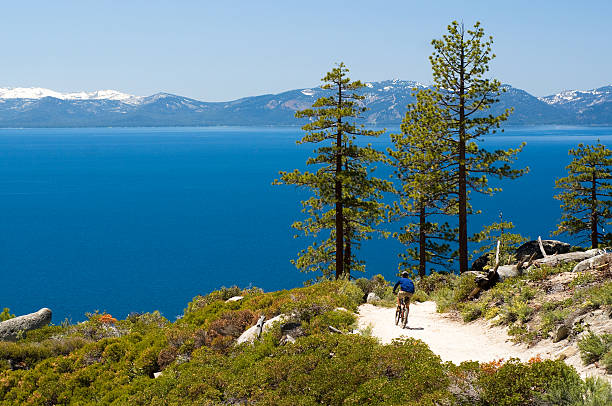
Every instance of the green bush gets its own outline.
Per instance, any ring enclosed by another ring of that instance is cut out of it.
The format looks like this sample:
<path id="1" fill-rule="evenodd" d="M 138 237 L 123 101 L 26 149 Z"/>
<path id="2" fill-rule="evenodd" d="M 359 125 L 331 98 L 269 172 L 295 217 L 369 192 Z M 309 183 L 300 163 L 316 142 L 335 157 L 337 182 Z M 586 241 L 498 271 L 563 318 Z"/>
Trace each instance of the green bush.
<path id="1" fill-rule="evenodd" d="M 3 308 L 3 310 L 4 311 L 0 312 L 0 322 L 8 320 L 15 317 L 15 315 L 10 313 L 10 309 L 8 308 Z"/>
<path id="2" fill-rule="evenodd" d="M 455 304 L 467 300 L 471 292 L 477 287 L 474 275 L 470 274 L 462 275 L 458 278 L 454 288 L 453 301 Z"/>
<path id="3" fill-rule="evenodd" d="M 537 361 L 526 364 L 520 362 L 516 359 L 511 359 L 500 367 L 487 365 L 484 366 L 484 371 L 479 380 L 479 384 L 482 389 L 482 401 L 488 405 L 525 405 L 544 404 L 559 405 L 580 403 L 583 392 L 582 382 L 575 370 L 560 360 L 553 361 L 551 360 Z"/>
<path id="4" fill-rule="evenodd" d="M 428 294 L 430 294 L 442 288 L 451 288 L 457 276 L 453 274 L 432 272 L 431 274 L 420 279 L 416 284 L 417 290 L 421 290 Z"/>
<path id="5" fill-rule="evenodd" d="M 454 304 L 454 293 L 451 287 L 443 287 L 436 290 L 430 294 L 430 297 L 436 302 L 436 306 L 437 312 L 444 312 L 450 309 Z"/>
<path id="6" fill-rule="evenodd" d="M 427 293 L 423 290 L 416 290 L 411 299 L 414 302 L 424 302 L 430 300 L 430 299 Z"/>
<path id="7" fill-rule="evenodd" d="M 609 350 L 603 355 L 601 359 L 604 366 L 608 374 L 612 374 L 612 349 L 610 350 Z"/>
<path id="8" fill-rule="evenodd" d="M 591 377 L 587 377 L 584 383 L 583 396 L 583 400 L 582 405 L 587 406 L 607 406 L 612 404 L 612 385 L 604 379 L 597 377 L 595 378 Z"/>
<path id="9" fill-rule="evenodd" d="M 612 334 L 604 334 L 600 337 L 591 331 L 590 331 L 577 343 L 580 350 L 582 359 L 585 364 L 590 364 L 597 361 L 608 351 L 612 348 Z"/>
<path id="10" fill-rule="evenodd" d="M 483 303 L 466 303 L 461 305 L 460 309 L 462 316 L 464 322 L 469 322 L 477 319 L 482 316 L 486 308 Z"/>

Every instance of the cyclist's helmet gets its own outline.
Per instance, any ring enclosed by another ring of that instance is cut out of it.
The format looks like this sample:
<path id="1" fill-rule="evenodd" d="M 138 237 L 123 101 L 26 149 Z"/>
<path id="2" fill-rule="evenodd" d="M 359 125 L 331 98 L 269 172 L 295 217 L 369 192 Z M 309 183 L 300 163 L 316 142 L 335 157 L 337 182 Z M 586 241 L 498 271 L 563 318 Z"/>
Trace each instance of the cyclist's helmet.
<path id="1" fill-rule="evenodd" d="M 404 271 L 401 273 L 401 277 L 406 278 L 410 277 L 409 276 L 409 272 L 405 271 Z"/>

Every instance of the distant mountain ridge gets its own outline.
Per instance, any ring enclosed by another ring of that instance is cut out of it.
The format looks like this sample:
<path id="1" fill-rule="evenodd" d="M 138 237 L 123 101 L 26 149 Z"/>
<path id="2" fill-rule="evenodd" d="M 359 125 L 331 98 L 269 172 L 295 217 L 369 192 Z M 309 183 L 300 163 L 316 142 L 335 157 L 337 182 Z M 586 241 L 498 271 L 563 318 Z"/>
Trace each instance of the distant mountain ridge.
<path id="1" fill-rule="evenodd" d="M 89 92 L 62 93 L 42 88 L 0 88 L 0 127 L 90 127 L 113 126 L 193 126 L 236 125 L 299 125 L 304 122 L 294 117 L 295 111 L 311 106 L 312 102 L 326 93 L 320 86 L 238 99 L 227 102 L 205 102 L 167 93 L 158 93 L 147 97 L 131 95 L 114 90 L 104 90 Z M 584 91 L 575 90 L 565 91 L 554 95 L 538 98 L 525 91 L 505 84 L 506 92 L 500 96 L 500 101 L 493 106 L 491 113 L 498 114 L 507 108 L 513 107 L 514 111 L 507 124 L 524 125 L 558 124 L 563 125 L 612 125 L 612 85 Z M 399 125 L 405 113 L 406 106 L 414 101 L 413 90 L 427 87 L 417 82 L 396 79 L 377 82 L 368 82 L 362 92 L 364 96 L 363 105 L 369 109 L 364 114 L 365 122 L 374 125 Z"/>

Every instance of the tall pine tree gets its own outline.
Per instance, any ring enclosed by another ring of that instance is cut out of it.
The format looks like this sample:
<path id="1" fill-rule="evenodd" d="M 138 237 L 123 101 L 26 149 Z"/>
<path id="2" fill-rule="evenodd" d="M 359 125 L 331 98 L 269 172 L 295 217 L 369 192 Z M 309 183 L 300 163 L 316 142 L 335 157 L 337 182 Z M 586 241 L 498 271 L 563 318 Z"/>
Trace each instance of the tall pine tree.
<path id="1" fill-rule="evenodd" d="M 485 39 L 484 31 L 477 21 L 472 30 L 465 30 L 463 25 L 454 21 L 448 27 L 448 32 L 439 40 L 433 40 L 434 53 L 430 57 L 433 73 L 434 85 L 440 95 L 440 104 L 446 129 L 439 141 L 452 147 L 453 151 L 449 156 L 446 168 L 450 183 L 457 186 L 455 190 L 458 205 L 459 249 L 459 264 L 460 272 L 468 271 L 468 227 L 467 216 L 470 211 L 469 198 L 470 190 L 492 195 L 495 190 L 488 186 L 488 176 L 494 176 L 498 179 L 519 177 L 525 170 L 512 169 L 510 165 L 522 148 L 490 152 L 480 147 L 476 141 L 486 134 L 493 134 L 510 113 L 509 109 L 497 116 L 485 113 L 497 101 L 497 97 L 503 90 L 499 81 L 488 79 L 484 76 L 489 71 L 489 63 L 494 56 L 491 51 L 492 37 Z"/>
<path id="2" fill-rule="evenodd" d="M 302 202 L 303 210 L 310 217 L 296 222 L 291 226 L 305 235 L 318 238 L 313 244 L 300 252 L 297 260 L 292 262 L 302 271 L 322 271 L 324 276 L 329 277 L 335 271 L 335 279 L 350 276 L 351 270 L 363 269 L 363 262 L 356 259 L 355 252 L 360 246 L 361 241 L 369 238 L 385 215 L 382 192 L 392 190 L 390 182 L 372 176 L 373 164 L 385 160 L 384 154 L 367 145 L 362 147 L 355 142 L 358 137 L 376 137 L 384 132 L 365 129 L 356 122 L 365 110 L 358 102 L 364 98 L 356 92 L 365 85 L 358 81 L 351 81 L 346 66 L 341 62 L 322 79 L 322 89 L 330 90 L 330 95 L 317 100 L 311 108 L 296 112 L 296 117 L 310 119 L 309 123 L 302 127 L 307 133 L 298 143 L 324 144 L 315 149 L 316 156 L 309 158 L 306 164 L 317 166 L 316 172 L 280 172 L 280 180 L 276 180 L 275 184 L 290 184 L 311 189 L 313 196 Z"/>
<path id="3" fill-rule="evenodd" d="M 450 267 L 456 255 L 451 245 L 456 241 L 457 230 L 441 220 L 446 216 L 456 211 L 456 200 L 453 196 L 454 185 L 449 183 L 445 172 L 452 150 L 447 143 L 441 142 L 447 130 L 443 117 L 443 111 L 439 104 L 439 94 L 430 90 L 422 90 L 415 93 L 416 101 L 409 106 L 401 126 L 402 133 L 390 135 L 395 148 L 389 148 L 388 153 L 395 169 L 394 174 L 400 184 L 397 188 L 399 199 L 393 204 L 392 217 L 411 220 L 394 236 L 402 243 L 407 246 L 406 253 L 400 255 L 402 259 L 400 269 L 417 269 L 420 276 L 425 276 L 428 263 L 439 265 L 446 268 Z"/>
<path id="4" fill-rule="evenodd" d="M 555 234 L 566 233 L 573 235 L 585 236 L 580 242 L 590 241 L 592 248 L 597 248 L 604 235 L 604 227 L 612 223 L 612 151 L 598 141 L 597 145 L 589 145 L 579 144 L 577 148 L 569 150 L 569 155 L 574 157 L 571 163 L 567 166 L 568 176 L 557 180 L 556 187 L 564 191 L 556 195 L 556 199 L 561 201 L 562 217 Z"/>

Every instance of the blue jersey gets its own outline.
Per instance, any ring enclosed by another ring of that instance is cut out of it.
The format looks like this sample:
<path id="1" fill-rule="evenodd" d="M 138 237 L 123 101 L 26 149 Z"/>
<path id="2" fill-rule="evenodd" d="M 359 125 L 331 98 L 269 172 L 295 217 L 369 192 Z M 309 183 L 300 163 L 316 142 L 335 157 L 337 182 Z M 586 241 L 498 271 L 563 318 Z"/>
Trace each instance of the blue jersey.
<path id="1" fill-rule="evenodd" d="M 394 285 L 393 291 L 394 293 L 399 285 L 401 291 L 412 293 L 415 291 L 414 284 L 411 279 L 401 277 L 403 278 L 399 278 L 398 282 Z"/>

